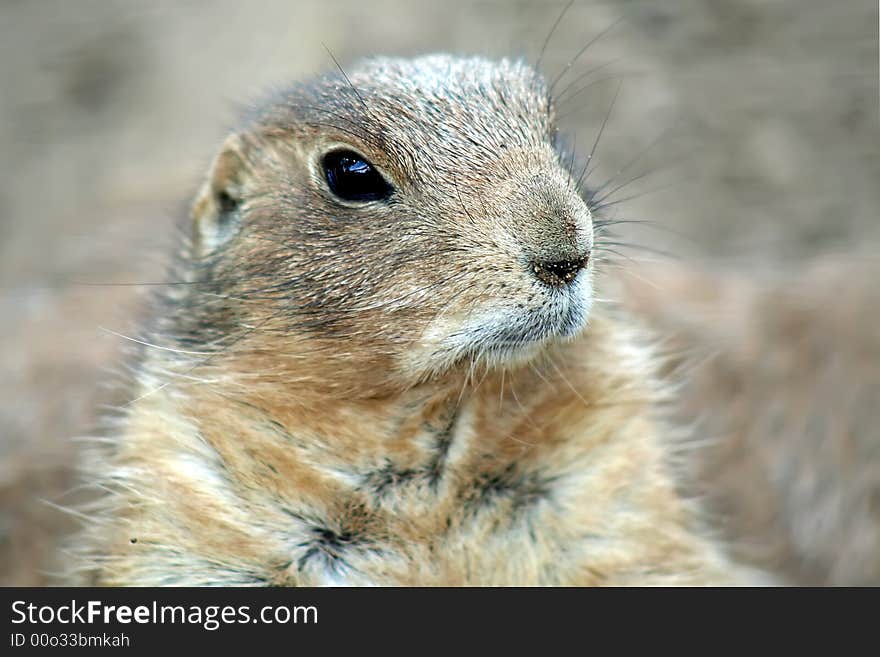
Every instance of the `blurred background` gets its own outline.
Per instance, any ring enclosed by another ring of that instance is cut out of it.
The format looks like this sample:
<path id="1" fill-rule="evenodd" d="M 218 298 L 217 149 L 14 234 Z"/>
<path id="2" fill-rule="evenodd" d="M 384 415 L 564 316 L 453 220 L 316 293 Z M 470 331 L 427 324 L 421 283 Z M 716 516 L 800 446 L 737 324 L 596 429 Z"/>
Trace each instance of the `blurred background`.
<path id="1" fill-rule="evenodd" d="M 649 223 L 621 225 L 622 251 L 602 282 L 600 296 L 620 302 L 655 331 L 681 398 L 671 412 L 692 437 L 686 459 L 688 491 L 701 496 L 719 533 L 737 556 L 800 584 L 880 584 L 880 130 L 878 126 L 878 4 L 816 0 L 576 0 L 549 40 L 541 67 L 550 80 L 559 76 L 560 120 L 581 158 L 587 155 L 607 114 L 589 183 L 614 192 L 608 211 L 616 218 Z M 6 0 L 0 11 L 0 585 L 53 584 L 57 542 L 77 524 L 53 505 L 75 502 L 77 436 L 93 434 L 103 405 L 124 403 L 126 394 L 117 377 L 124 343 L 114 332 L 131 334 L 147 283 L 161 280 L 174 222 L 180 216 L 219 143 L 249 101 L 280 85 L 334 67 L 324 44 L 345 67 L 370 54 L 408 55 L 438 51 L 536 59 L 564 2 L 539 0 L 314 2 Z M 578 51 L 617 19 L 618 23 L 572 63 Z"/>

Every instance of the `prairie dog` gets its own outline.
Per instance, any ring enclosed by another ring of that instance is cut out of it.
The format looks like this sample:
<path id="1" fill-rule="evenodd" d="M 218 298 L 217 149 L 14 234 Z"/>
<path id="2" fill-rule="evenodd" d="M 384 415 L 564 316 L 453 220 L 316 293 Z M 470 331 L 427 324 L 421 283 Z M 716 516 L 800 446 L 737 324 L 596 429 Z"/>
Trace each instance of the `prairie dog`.
<path id="1" fill-rule="evenodd" d="M 639 585 L 755 583 L 760 577 L 731 563 L 701 526 L 696 509 L 676 492 L 666 429 L 656 416 L 664 390 L 654 379 L 652 357 L 629 326 L 593 302 L 594 217 L 555 142 L 553 102 L 540 75 L 523 63 L 436 55 L 410 59 L 371 59 L 345 75 L 332 73 L 278 95 L 223 144 L 193 205 L 191 230 L 177 259 L 175 282 L 159 293 L 136 367 L 135 391 L 108 450 L 93 461 L 93 480 L 108 491 L 90 512 L 95 520 L 80 539 L 78 569 L 89 583 L 129 585 Z"/>

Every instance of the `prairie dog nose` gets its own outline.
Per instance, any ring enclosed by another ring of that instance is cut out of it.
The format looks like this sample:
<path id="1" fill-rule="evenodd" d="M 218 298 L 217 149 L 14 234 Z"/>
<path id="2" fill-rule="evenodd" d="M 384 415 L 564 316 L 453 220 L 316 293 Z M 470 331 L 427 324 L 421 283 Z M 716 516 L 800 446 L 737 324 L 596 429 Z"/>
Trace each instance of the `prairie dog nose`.
<path id="1" fill-rule="evenodd" d="M 563 176 L 555 164 L 540 170 L 524 180 L 514 183 L 503 211 L 510 219 L 509 230 L 520 246 L 524 268 L 529 270 L 530 274 L 549 287 L 559 288 L 571 284 L 581 270 L 588 266 L 593 244 L 593 229 L 591 213 L 584 201 L 573 188 L 570 180 Z"/>
<path id="2" fill-rule="evenodd" d="M 580 271 L 588 265 L 592 247 L 592 221 L 588 210 L 575 207 L 552 213 L 543 223 L 537 225 L 532 237 L 536 243 L 526 250 L 529 266 L 533 275 L 543 283 L 551 287 L 563 287 L 573 282 Z"/>
<path id="3" fill-rule="evenodd" d="M 588 264 L 589 258 L 589 254 L 577 259 L 548 262 L 539 262 L 533 261 L 531 265 L 534 275 L 541 281 L 547 285 L 553 287 L 561 287 L 569 284 L 575 279 L 580 271 Z"/>

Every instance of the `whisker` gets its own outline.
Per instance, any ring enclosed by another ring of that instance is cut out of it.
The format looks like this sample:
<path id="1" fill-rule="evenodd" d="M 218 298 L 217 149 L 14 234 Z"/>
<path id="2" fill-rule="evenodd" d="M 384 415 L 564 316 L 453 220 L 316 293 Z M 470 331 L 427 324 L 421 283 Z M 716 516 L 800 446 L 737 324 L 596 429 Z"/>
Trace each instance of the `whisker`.
<path id="1" fill-rule="evenodd" d="M 577 132 L 573 136 L 573 143 L 571 149 L 567 170 L 570 178 L 573 177 L 573 168 L 575 159 L 577 142 Z"/>
<path id="2" fill-rule="evenodd" d="M 603 263 L 608 261 L 601 258 L 601 253 L 610 253 L 614 255 L 636 264 L 640 262 L 649 262 L 649 260 L 633 257 L 611 248 L 604 247 L 600 245 L 601 246 L 594 246 L 594 252 L 599 255 L 603 262 Z"/>
<path id="3" fill-rule="evenodd" d="M 563 18 L 573 4 L 575 0 L 569 0 L 569 1 L 558 15 L 556 20 L 547 35 L 540 51 L 539 56 L 534 66 L 535 70 L 540 70 L 541 65 L 547 48 L 552 37 Z"/>
<path id="4" fill-rule="evenodd" d="M 618 57 L 588 70 L 572 80 L 561 92 L 554 97 L 555 105 L 560 106 L 570 99 L 565 97 L 567 92 L 569 92 L 574 86 L 574 85 L 595 73 L 625 59 L 622 57 Z"/>
<path id="5" fill-rule="evenodd" d="M 499 403 L 499 407 L 498 405 L 499 413 L 503 408 L 504 387 L 505 381 L 505 374 L 506 370 L 502 367 L 501 372 L 500 388 Z"/>
<path id="6" fill-rule="evenodd" d="M 621 89 L 622 82 L 619 82 L 616 90 L 609 105 L 609 106 L 596 137 L 592 148 L 586 161 L 584 169 L 580 177 L 576 183 L 576 188 L 580 188 L 582 183 L 585 179 L 589 165 L 595 154 L 600 140 L 603 134 Z"/>
<path id="7" fill-rule="evenodd" d="M 618 177 L 628 170 L 637 163 L 655 147 L 659 143 L 670 134 L 673 128 L 669 127 L 658 135 L 647 147 L 641 149 L 639 153 L 625 164 L 612 176 L 593 190 L 593 195 L 602 191 Z M 592 196 L 590 200 L 592 201 Z"/>
<path id="8" fill-rule="evenodd" d="M 105 327 L 99 326 L 99 329 L 120 338 L 145 346 L 151 348 L 175 353 L 207 356 L 212 354 L 214 352 L 205 352 L 182 350 L 169 347 L 166 347 L 125 335 Z"/>
<path id="9" fill-rule="evenodd" d="M 566 376 L 548 352 L 546 358 L 562 380 L 567 386 L 584 405 L 589 407 L 591 405 L 574 386 Z"/>
<path id="10" fill-rule="evenodd" d="M 698 245 L 697 241 L 693 236 L 689 234 L 653 220 L 603 218 L 593 221 L 594 228 L 598 231 L 603 231 L 602 234 L 617 237 L 616 233 L 606 230 L 610 227 L 618 225 L 632 225 L 646 228 L 657 231 L 661 231 L 691 245 Z"/>
<path id="11" fill-rule="evenodd" d="M 366 102 L 360 93 L 351 81 L 349 77 L 340 64 L 335 56 L 326 44 L 321 44 L 331 58 L 337 68 L 364 108 L 368 116 L 373 117 Z"/>
<path id="12" fill-rule="evenodd" d="M 593 190 L 588 197 L 588 203 L 592 204 L 594 200 L 597 207 L 601 206 L 602 202 L 613 196 L 613 194 L 627 186 L 656 172 L 658 170 L 649 170 L 632 177 L 616 186 L 598 199 L 596 197 L 598 194 L 598 190 Z"/>
<path id="13" fill-rule="evenodd" d="M 615 27 L 624 19 L 622 15 L 600 32 L 583 47 L 578 52 L 568 63 L 552 82 L 547 93 L 552 97 L 555 86 L 559 82 L 586 51 L 589 47 L 595 43 Z"/>
<path id="14" fill-rule="evenodd" d="M 680 256 L 665 250 L 636 243 L 631 242 L 609 241 L 604 241 L 599 242 L 600 248 L 607 245 L 633 249 L 642 251 L 674 260 L 680 260 Z"/>
<path id="15" fill-rule="evenodd" d="M 671 183 L 626 197 L 609 202 L 597 205 L 593 210 L 597 212 L 601 211 L 606 208 L 615 206 L 628 201 L 648 195 L 658 193 L 665 190 L 679 186 L 686 181 L 676 181 Z"/>
<path id="16" fill-rule="evenodd" d="M 577 92 L 578 93 L 566 100 L 572 100 L 575 96 L 580 94 L 597 85 L 614 80 L 620 81 L 623 77 L 619 75 L 611 75 L 594 80 L 583 87 Z M 589 104 L 588 103 L 581 105 L 577 105 L 561 113 L 557 113 L 556 118 L 557 121 L 562 121 L 566 118 L 580 111 Z"/>

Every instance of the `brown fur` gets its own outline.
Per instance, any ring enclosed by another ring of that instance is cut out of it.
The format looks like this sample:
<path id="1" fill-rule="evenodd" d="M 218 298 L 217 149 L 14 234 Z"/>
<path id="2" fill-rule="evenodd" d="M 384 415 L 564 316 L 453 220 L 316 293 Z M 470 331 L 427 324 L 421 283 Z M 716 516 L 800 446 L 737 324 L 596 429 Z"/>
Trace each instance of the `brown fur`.
<path id="1" fill-rule="evenodd" d="M 345 77 L 333 74 L 284 94 L 256 113 L 249 127 L 228 139 L 195 203 L 193 235 L 177 264 L 178 283 L 162 294 L 138 364 L 136 399 L 125 411 L 113 450 L 97 459 L 94 475 L 107 492 L 93 510 L 94 523 L 82 540 L 80 570 L 94 582 L 110 584 L 404 584 L 437 585 L 736 584 L 761 579 L 727 561 L 677 490 L 670 460 L 675 448 L 656 412 L 664 397 L 653 378 L 654 362 L 625 320 L 592 305 L 592 260 L 568 288 L 550 288 L 534 276 L 531 263 L 585 258 L 593 246 L 593 217 L 555 145 L 552 103 L 539 76 L 521 64 L 439 56 L 410 60 L 372 60 Z M 395 187 L 389 202 L 351 203 L 334 198 L 320 174 L 320 155 L 340 145 L 363 154 Z"/>

